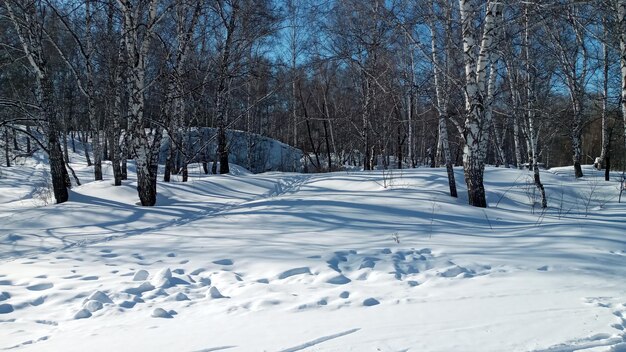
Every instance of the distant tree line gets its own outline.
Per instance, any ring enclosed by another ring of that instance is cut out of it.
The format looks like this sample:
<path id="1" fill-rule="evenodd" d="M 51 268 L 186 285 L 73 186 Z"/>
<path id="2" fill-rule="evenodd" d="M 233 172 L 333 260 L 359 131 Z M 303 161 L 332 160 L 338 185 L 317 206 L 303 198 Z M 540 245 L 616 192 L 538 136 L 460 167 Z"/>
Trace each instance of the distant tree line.
<path id="1" fill-rule="evenodd" d="M 427 166 L 446 166 L 451 196 L 457 196 L 453 167 L 462 165 L 470 205 L 487 206 L 483 181 L 485 164 L 533 169 L 536 187 L 543 193 L 539 166 L 574 165 L 576 178 L 584 176 L 581 165 L 597 162 L 598 166 L 622 170 L 626 164 L 626 0 L 573 1 L 465 0 L 83 0 L 0 0 L 0 141 L 5 166 L 11 166 L 16 156 L 42 149 L 49 157 L 54 194 L 58 204 L 67 200 L 73 177 L 67 150 L 81 145 L 89 164 L 94 164 L 94 180 L 103 180 L 102 160 L 111 160 L 114 186 L 127 179 L 127 160 L 135 160 L 140 204 L 155 205 L 158 164 L 165 164 L 164 182 L 169 182 L 172 174 L 180 174 L 186 182 L 190 162 L 213 163 L 213 173 L 229 173 L 228 128 L 272 137 L 304 151 L 307 172 L 335 171 L 347 165 L 367 169 Z M 200 127 L 215 127 L 211 142 L 194 146 L 189 132 Z M 162 141 L 170 145 L 165 160 L 160 160 Z"/>

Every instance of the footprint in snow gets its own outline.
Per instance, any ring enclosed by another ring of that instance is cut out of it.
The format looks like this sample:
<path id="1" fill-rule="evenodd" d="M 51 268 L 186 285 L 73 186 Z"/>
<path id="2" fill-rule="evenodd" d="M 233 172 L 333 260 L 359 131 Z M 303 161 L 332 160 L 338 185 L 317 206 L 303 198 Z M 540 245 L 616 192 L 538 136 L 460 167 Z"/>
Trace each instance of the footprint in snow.
<path id="1" fill-rule="evenodd" d="M 363 306 L 372 306 L 380 304 L 380 303 L 377 299 L 373 298 L 368 298 L 363 301 Z"/>
<path id="2" fill-rule="evenodd" d="M 196 269 L 189 274 L 195 276 L 205 271 L 205 269 L 203 268 L 200 268 Z"/>
<path id="3" fill-rule="evenodd" d="M 213 262 L 213 263 L 218 265 L 229 266 L 234 264 L 233 260 L 229 259 L 222 259 L 214 261 Z"/>
<path id="4" fill-rule="evenodd" d="M 44 303 L 45 301 L 46 296 L 41 296 L 33 300 L 28 303 L 32 306 L 38 306 Z"/>
<path id="5" fill-rule="evenodd" d="M 139 260 L 144 260 L 145 258 L 145 257 L 138 253 L 133 253 L 131 256 Z"/>
<path id="6" fill-rule="evenodd" d="M 81 276 L 82 275 L 75 274 L 73 275 L 62 277 L 62 279 L 71 279 L 80 278 Z"/>
<path id="7" fill-rule="evenodd" d="M 311 272 L 309 267 L 298 267 L 300 268 L 295 268 L 285 271 L 278 275 L 278 279 L 280 280 L 288 278 L 292 276 L 306 274 L 311 276 Z"/>
<path id="8" fill-rule="evenodd" d="M 364 257 L 362 261 L 359 268 L 360 269 L 368 268 L 373 269 L 375 268 L 376 262 L 381 260 L 380 258 L 374 257 Z"/>
<path id="9" fill-rule="evenodd" d="M 0 314 L 7 314 L 13 312 L 14 310 L 13 306 L 10 304 L 0 304 Z"/>
<path id="10" fill-rule="evenodd" d="M 442 277 L 449 278 L 457 277 L 461 276 L 464 278 L 469 278 L 474 276 L 474 272 L 473 271 L 457 265 L 454 266 L 450 268 L 449 268 L 444 271 L 439 273 L 438 275 Z"/>
<path id="11" fill-rule="evenodd" d="M 120 307 L 128 309 L 131 309 L 138 303 L 134 301 L 124 301 L 118 305 L 120 306 Z"/>
<path id="12" fill-rule="evenodd" d="M 334 277 L 326 281 L 327 283 L 337 285 L 343 285 L 351 282 L 351 280 L 345 276 L 341 274 L 339 275 Z"/>
<path id="13" fill-rule="evenodd" d="M 34 291 L 42 291 L 47 290 L 53 287 L 54 285 L 51 283 L 40 283 L 42 284 L 37 284 L 29 286 L 26 287 L 27 290 Z"/>
<path id="14" fill-rule="evenodd" d="M 35 320 L 35 323 L 40 324 L 54 326 L 58 326 L 58 323 L 56 321 L 46 320 Z"/>

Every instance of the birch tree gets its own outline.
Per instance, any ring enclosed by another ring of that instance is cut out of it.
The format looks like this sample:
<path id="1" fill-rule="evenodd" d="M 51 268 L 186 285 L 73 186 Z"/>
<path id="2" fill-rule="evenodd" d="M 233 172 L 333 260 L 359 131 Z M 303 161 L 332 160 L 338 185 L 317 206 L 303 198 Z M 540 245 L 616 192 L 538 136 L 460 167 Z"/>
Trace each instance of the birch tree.
<path id="1" fill-rule="evenodd" d="M 483 178 L 488 144 L 488 132 L 491 122 L 485 108 L 485 98 L 487 94 L 488 69 L 496 42 L 496 18 L 501 15 L 502 5 L 499 1 L 487 1 L 482 36 L 479 44 L 475 36 L 475 17 L 478 12 L 472 0 L 459 0 L 459 5 L 462 27 L 463 48 L 465 67 L 465 77 L 466 117 L 464 125 L 464 134 L 465 144 L 463 152 L 463 157 L 465 180 L 467 187 L 469 204 L 478 207 L 487 207 Z"/>
<path id="2" fill-rule="evenodd" d="M 621 108 L 624 124 L 624 135 L 626 136 L 626 0 L 617 0 L 616 2 L 617 12 L 617 22 L 619 39 L 620 53 L 621 84 Z M 624 145 L 626 148 L 626 137 L 624 139 Z"/>
<path id="3" fill-rule="evenodd" d="M 188 165 L 191 160 L 187 157 L 188 154 L 186 142 L 188 139 L 184 132 L 190 132 L 183 130 L 185 123 L 186 104 L 185 100 L 186 96 L 184 84 L 183 80 L 191 46 L 194 32 L 201 12 L 201 1 L 197 1 L 192 6 L 183 0 L 178 0 L 175 6 L 176 20 L 175 50 L 172 56 L 173 61 L 166 93 L 166 102 L 165 107 L 166 121 L 169 121 L 168 138 L 170 141 L 170 147 L 165 167 L 164 181 L 170 182 L 170 174 L 174 168 L 174 159 L 177 148 L 182 156 L 182 164 L 183 182 L 188 181 Z"/>
<path id="4" fill-rule="evenodd" d="M 588 78 L 591 73 L 590 64 L 590 57 L 587 49 L 585 25 L 581 21 L 581 10 L 572 5 L 562 7 L 564 18 L 560 22 L 544 18 L 549 39 L 549 47 L 559 65 L 562 80 L 567 88 L 570 98 L 572 117 L 567 126 L 568 132 L 572 147 L 572 159 L 576 178 L 584 177 L 581 166 L 582 152 L 582 134 L 586 123 L 585 106 L 586 93 L 585 91 Z"/>
<path id="5" fill-rule="evenodd" d="M 524 11 L 524 38 L 523 42 L 524 48 L 524 57 L 526 74 L 524 83 L 526 88 L 526 121 L 527 131 L 526 135 L 530 145 L 529 152 L 531 156 L 531 168 L 533 171 L 533 177 L 534 183 L 541 195 L 541 208 L 547 208 L 547 200 L 544 187 L 541 181 L 538 159 L 538 151 L 539 128 L 537 120 L 537 109 L 536 105 L 537 95 L 534 82 L 537 76 L 535 69 L 536 66 L 531 57 L 531 35 L 530 12 L 531 3 L 526 3 Z"/>
<path id="6" fill-rule="evenodd" d="M 447 66 L 447 60 L 450 58 L 446 58 L 446 64 L 442 64 L 440 57 L 441 53 L 438 44 L 438 31 L 432 18 L 430 19 L 431 42 L 431 51 L 436 103 L 435 105 L 438 115 L 439 144 L 441 147 L 444 161 L 448 177 L 449 188 L 451 197 L 458 197 L 457 192 L 455 178 L 449 145 L 448 132 L 448 92 L 447 88 L 449 87 L 448 81 L 447 70 L 444 71 L 444 67 Z M 433 10 L 431 15 L 435 15 L 435 4 L 434 0 L 431 4 Z"/>
<path id="7" fill-rule="evenodd" d="M 142 206 L 152 206 L 156 205 L 158 160 L 162 132 L 162 128 L 154 128 L 151 133 L 146 132 L 147 122 L 144 117 L 146 81 L 146 66 L 149 48 L 155 34 L 156 26 L 163 17 L 168 9 L 163 9 L 158 0 L 117 0 L 122 13 L 123 21 L 123 28 L 125 35 L 125 43 L 130 75 L 128 79 L 129 91 L 129 113 L 128 111 L 130 148 L 136 162 L 137 174 L 137 188 L 140 201 Z"/>
<path id="8" fill-rule="evenodd" d="M 65 164 L 59 138 L 59 134 L 61 130 L 55 107 L 53 88 L 48 66 L 48 57 L 44 48 L 46 9 L 42 1 L 2 0 L 17 35 L 25 56 L 35 77 L 35 100 L 39 108 L 39 112 L 46 132 L 48 153 L 52 180 L 53 191 L 56 203 L 62 203 L 67 201 L 69 197 L 67 188 L 71 185 Z"/>
<path id="9" fill-rule="evenodd" d="M 65 54 L 63 49 L 54 40 L 46 30 L 45 34 L 71 71 L 75 79 L 80 92 L 87 99 L 87 114 L 89 123 L 93 130 L 92 144 L 94 159 L 93 163 L 95 180 L 99 181 L 103 179 L 102 168 L 102 158 L 103 154 L 102 145 L 103 136 L 101 127 L 102 123 L 101 119 L 96 115 L 96 101 L 94 69 L 94 60 L 93 21 L 94 14 L 91 0 L 84 0 L 84 38 L 73 28 L 64 14 L 60 13 L 56 7 L 50 0 L 46 0 L 48 4 L 71 35 L 78 48 L 77 52 L 82 59 L 84 66 L 84 75 L 79 74 L 80 68 L 69 59 L 69 55 Z"/>

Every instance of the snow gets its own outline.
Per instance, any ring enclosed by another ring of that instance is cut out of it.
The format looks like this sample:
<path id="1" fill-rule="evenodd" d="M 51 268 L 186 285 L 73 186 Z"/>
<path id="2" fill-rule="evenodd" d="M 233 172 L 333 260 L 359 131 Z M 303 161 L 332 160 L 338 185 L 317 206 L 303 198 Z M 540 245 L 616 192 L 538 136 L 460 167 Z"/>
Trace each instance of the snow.
<path id="1" fill-rule="evenodd" d="M 576 181 L 571 167 L 541 171 L 551 208 L 541 211 L 529 171 L 488 167 L 485 176 L 489 209 L 469 208 L 463 183 L 459 182 L 460 200 L 447 197 L 446 169 L 430 169 L 314 174 L 241 172 L 236 175 L 205 176 L 198 165 L 192 165 L 189 182 L 159 183 L 158 207 L 139 207 L 133 179 L 116 188 L 110 181 L 88 182 L 91 170 L 75 155 L 72 163 L 84 185 L 72 188 L 69 202 L 59 205 L 34 194 L 44 194 L 45 159 L 29 160 L 22 166 L 1 169 L 0 188 L 0 348 L 21 351 L 84 351 L 86 340 L 93 351 L 212 351 L 626 351 L 626 204 L 617 203 L 620 173 L 605 183 L 602 173 L 585 166 L 585 178 Z M 462 180 L 462 169 L 455 169 L 457 180 Z M 104 165 L 105 177 L 111 174 L 110 165 Z"/>
<path id="2" fill-rule="evenodd" d="M 229 162 L 238 165 L 245 165 L 249 171 L 256 173 L 271 171 L 293 172 L 302 170 L 303 154 L 301 150 L 288 145 L 271 138 L 257 134 L 236 130 L 226 130 L 228 144 L 229 156 Z M 217 151 L 217 129 L 213 128 L 205 127 L 198 129 L 193 129 L 188 132 L 187 140 L 195 154 L 199 154 L 198 161 L 203 159 L 199 149 L 206 146 L 206 150 Z M 160 159 L 162 163 L 165 160 L 170 147 L 170 142 L 168 138 L 163 138 Z M 213 158 L 207 156 L 208 161 Z"/>

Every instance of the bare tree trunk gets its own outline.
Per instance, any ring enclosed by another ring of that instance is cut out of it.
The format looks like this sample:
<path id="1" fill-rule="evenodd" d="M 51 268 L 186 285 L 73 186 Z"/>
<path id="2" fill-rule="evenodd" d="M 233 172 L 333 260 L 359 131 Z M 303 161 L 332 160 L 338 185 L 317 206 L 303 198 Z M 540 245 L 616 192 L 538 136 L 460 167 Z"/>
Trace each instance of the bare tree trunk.
<path id="1" fill-rule="evenodd" d="M 478 207 L 486 207 L 487 205 L 483 180 L 488 143 L 488 131 L 490 124 L 485 115 L 485 109 L 482 101 L 485 91 L 487 70 L 493 48 L 495 36 L 495 20 L 500 14 L 501 3 L 494 1 L 488 1 L 486 9 L 482 39 L 479 49 L 480 53 L 478 55 L 474 36 L 474 17 L 476 10 L 471 0 L 459 0 L 462 25 L 463 47 L 465 62 L 466 86 L 466 106 L 467 114 L 465 124 L 465 145 L 463 155 L 464 172 L 468 193 L 469 204 Z"/>
<path id="2" fill-rule="evenodd" d="M 597 169 L 604 167 L 607 150 L 609 144 L 608 129 L 608 118 L 607 114 L 608 108 L 608 81 L 609 79 L 608 74 L 609 70 L 608 35 L 608 26 L 606 18 L 603 17 L 602 24 L 603 22 L 603 33 L 604 35 L 602 43 L 603 61 L 603 79 L 602 102 L 602 145 L 600 157 L 600 162 Z"/>
<path id="3" fill-rule="evenodd" d="M 446 167 L 450 192 L 450 196 L 456 198 L 458 197 L 455 178 L 451 156 L 449 144 L 447 125 L 448 115 L 447 117 L 448 97 L 442 86 L 444 78 L 442 80 L 441 69 L 441 63 L 439 59 L 439 52 L 437 44 L 437 29 L 431 21 L 430 25 L 431 33 L 431 52 L 433 64 L 433 69 L 436 98 L 436 106 L 438 113 L 438 120 L 439 144 L 442 149 L 444 162 Z"/>
<path id="4" fill-rule="evenodd" d="M 7 127 L 4 128 L 5 146 L 5 159 L 6 167 L 11 167 L 10 150 L 9 132 L 9 128 Z"/>
<path id="5" fill-rule="evenodd" d="M 67 187 L 72 185 L 69 182 L 69 176 L 66 169 L 60 144 L 58 138 L 60 132 L 55 111 L 51 101 L 52 93 L 52 87 L 45 73 L 38 80 L 38 84 L 39 88 L 36 93 L 41 104 L 45 119 L 48 123 L 48 151 L 53 187 L 53 191 L 57 204 L 62 203 L 67 201 L 69 197 Z"/>
<path id="6" fill-rule="evenodd" d="M 52 85 L 48 75 L 42 40 L 44 28 L 43 20 L 38 18 L 39 12 L 36 4 L 16 14 L 15 9 L 11 1 L 3 0 L 12 23 L 16 31 L 24 53 L 36 77 L 35 92 L 36 100 L 39 106 L 42 119 L 47 125 L 48 152 L 54 195 L 57 203 L 67 202 L 69 195 L 67 187 L 71 185 L 64 161 L 60 143 L 58 138 L 61 131 L 54 107 Z"/>
<path id="7" fill-rule="evenodd" d="M 168 135 L 169 145 L 166 158 L 164 171 L 163 182 L 170 182 L 171 178 L 172 170 L 175 169 L 175 164 L 176 148 L 174 144 L 174 140 L 175 136 L 172 136 L 173 132 L 175 129 L 174 124 L 170 124 L 169 132 Z"/>
<path id="8" fill-rule="evenodd" d="M 369 80 L 366 76 L 364 79 L 363 88 L 364 99 L 362 109 L 362 131 L 361 133 L 362 137 L 364 154 L 363 155 L 363 163 L 364 170 L 372 170 L 373 168 L 370 152 L 370 141 L 369 120 L 370 98 L 371 100 L 370 91 L 370 85 Z"/>
<path id="9" fill-rule="evenodd" d="M 621 84 L 621 108 L 624 124 L 623 126 L 624 130 L 624 136 L 626 135 L 626 0 L 617 0 L 617 16 L 619 31 L 620 53 Z M 624 143 L 626 148 L 626 137 L 624 137 Z"/>
<path id="10" fill-rule="evenodd" d="M 29 135 L 31 134 L 31 130 L 29 125 L 27 125 L 26 128 L 26 130 L 28 134 L 26 137 L 26 151 L 28 155 L 30 155 L 32 151 L 30 136 Z"/>
<path id="11" fill-rule="evenodd" d="M 62 134 L 63 138 L 63 151 L 65 159 L 69 161 L 69 155 L 67 139 L 68 131 L 67 124 L 64 120 L 63 125 L 63 130 Z"/>
<path id="12" fill-rule="evenodd" d="M 536 94 L 533 88 L 533 78 L 536 77 L 535 67 L 531 61 L 530 48 L 530 26 L 529 9 L 530 5 L 526 3 L 524 15 L 525 28 L 524 35 L 524 49 L 526 69 L 525 83 L 526 89 L 526 107 L 528 122 L 528 138 L 530 142 L 530 152 L 532 156 L 532 166 L 535 185 L 541 193 L 541 206 L 543 209 L 547 208 L 547 200 L 544 187 L 541 181 L 538 160 L 538 133 L 536 125 L 536 116 L 534 103 Z"/>
<path id="13" fill-rule="evenodd" d="M 80 138 L 81 134 L 79 130 L 79 138 L 83 147 L 86 160 L 87 164 L 87 166 L 92 166 L 93 164 L 91 160 L 89 152 L 88 135 L 88 130 L 84 130 L 86 131 L 82 131 L 82 138 L 81 136 Z"/>
<path id="14" fill-rule="evenodd" d="M 111 151 L 111 159 L 115 186 L 121 186 L 125 172 L 123 172 L 121 162 L 121 150 L 120 143 L 126 144 L 120 141 L 121 133 L 120 131 L 121 127 L 120 121 L 123 107 L 122 102 L 122 96 L 124 93 L 124 69 L 127 65 L 127 59 L 125 49 L 125 38 L 121 37 L 118 49 L 118 55 L 115 73 L 114 77 L 112 77 L 113 85 L 112 89 L 114 93 L 114 100 L 111 117 L 112 123 L 109 143 Z M 109 20 L 112 24 L 113 18 L 113 6 L 111 2 L 109 10 Z"/>
<path id="15" fill-rule="evenodd" d="M 145 80 L 147 55 L 153 32 L 160 16 L 157 17 L 158 1 L 151 0 L 148 5 L 148 12 L 145 24 L 140 25 L 141 17 L 139 13 L 139 8 L 134 9 L 129 0 L 118 0 L 122 11 L 124 29 L 126 33 L 125 38 L 126 50 L 130 59 L 130 80 L 129 118 L 130 148 L 134 156 L 137 170 L 137 188 L 140 201 L 142 206 L 154 206 L 156 202 L 156 197 L 158 162 L 158 157 L 161 138 L 161 128 L 156 128 L 150 139 L 146 132 L 146 122 L 144 121 L 145 93 L 146 84 Z"/>
<path id="16" fill-rule="evenodd" d="M 332 155 L 330 145 L 328 129 L 327 124 L 328 126 L 328 124 L 327 120 L 323 120 L 323 125 L 325 137 L 325 143 L 327 152 L 328 162 L 328 172 L 332 172 Z"/>
<path id="17" fill-rule="evenodd" d="M 572 130 L 570 132 L 570 137 L 572 145 L 572 157 L 575 173 L 575 177 L 578 178 L 583 177 L 582 166 L 581 168 L 582 150 L 582 110 L 582 106 L 579 101 L 574 101 L 574 121 Z"/>

